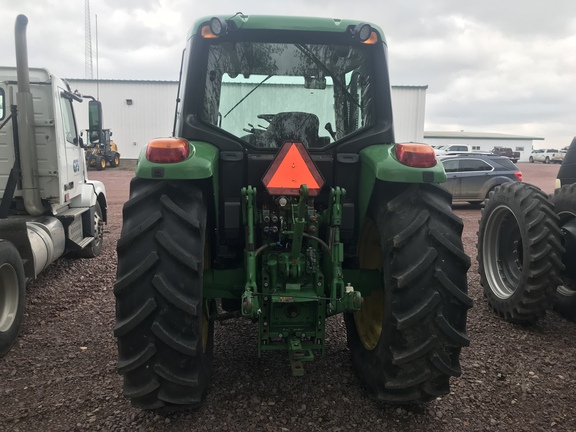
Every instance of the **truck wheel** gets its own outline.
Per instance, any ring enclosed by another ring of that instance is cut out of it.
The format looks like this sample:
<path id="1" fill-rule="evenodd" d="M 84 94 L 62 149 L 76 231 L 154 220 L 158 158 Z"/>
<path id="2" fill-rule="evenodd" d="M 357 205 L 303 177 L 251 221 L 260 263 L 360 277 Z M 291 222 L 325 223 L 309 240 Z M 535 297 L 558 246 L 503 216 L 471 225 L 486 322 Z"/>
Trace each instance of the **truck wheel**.
<path id="1" fill-rule="evenodd" d="M 101 251 L 103 247 L 104 239 L 104 221 L 102 216 L 102 212 L 100 204 L 96 201 L 93 220 L 95 237 L 93 241 L 86 247 L 78 252 L 78 256 L 84 258 L 94 258 L 100 255 Z"/>
<path id="2" fill-rule="evenodd" d="M 543 317 L 552 304 L 556 289 L 561 281 L 559 275 L 563 268 L 561 260 L 563 249 L 561 245 L 561 234 L 558 226 L 558 218 L 554 213 L 551 203 L 540 189 L 528 184 L 516 182 L 503 183 L 486 202 L 480 221 L 478 236 L 478 259 L 481 281 L 489 306 L 499 315 L 507 321 L 519 323 L 531 323 Z"/>
<path id="3" fill-rule="evenodd" d="M 96 157 L 95 162 L 96 168 L 98 171 L 103 170 L 105 170 L 106 166 L 106 159 L 102 156 L 100 155 Z"/>
<path id="4" fill-rule="evenodd" d="M 113 153 L 112 156 L 110 163 L 111 168 L 112 167 L 116 167 L 119 166 L 120 161 L 120 157 L 118 153 Z"/>
<path id="5" fill-rule="evenodd" d="M 440 187 L 431 185 L 387 185 L 377 190 L 370 217 L 366 220 L 359 242 L 359 258 L 361 268 L 381 270 L 383 276 L 382 285 L 371 289 L 364 297 L 362 308 L 359 312 L 345 314 L 348 342 L 356 373 L 371 396 L 379 400 L 395 403 L 424 402 L 449 393 L 449 377 L 461 375 L 459 360 L 460 348 L 469 344 L 466 328 L 467 311 L 473 304 L 467 293 L 467 270 L 470 265 L 470 258 L 464 253 L 461 240 L 463 222 L 451 211 L 451 195 Z"/>
<path id="6" fill-rule="evenodd" d="M 0 240 L 0 357 L 4 356 L 9 351 L 16 340 L 18 334 L 23 320 L 25 305 L 25 296 L 26 292 L 24 270 L 22 260 L 18 251 L 12 243 L 4 240 Z"/>
<path id="7" fill-rule="evenodd" d="M 202 301 L 206 215 L 202 193 L 197 187 L 182 181 L 157 181 L 134 178 L 131 183 L 130 199 L 123 207 L 123 227 L 117 246 L 118 259 L 117 278 L 114 289 L 116 300 L 116 325 L 114 331 L 118 344 L 118 370 L 124 379 L 124 395 L 131 400 L 133 406 L 146 409 L 181 406 L 197 406 L 203 400 L 211 379 L 213 356 L 213 321 L 209 321 Z"/>
<path id="8" fill-rule="evenodd" d="M 562 232 L 562 242 L 565 249 L 563 256 L 563 262 L 565 269 L 562 275 L 562 282 L 557 289 L 557 295 L 554 301 L 554 309 L 563 316 L 571 321 L 576 322 L 576 268 L 574 264 L 576 261 L 576 182 L 556 190 L 552 198 L 555 210 L 560 220 L 559 225 Z"/>

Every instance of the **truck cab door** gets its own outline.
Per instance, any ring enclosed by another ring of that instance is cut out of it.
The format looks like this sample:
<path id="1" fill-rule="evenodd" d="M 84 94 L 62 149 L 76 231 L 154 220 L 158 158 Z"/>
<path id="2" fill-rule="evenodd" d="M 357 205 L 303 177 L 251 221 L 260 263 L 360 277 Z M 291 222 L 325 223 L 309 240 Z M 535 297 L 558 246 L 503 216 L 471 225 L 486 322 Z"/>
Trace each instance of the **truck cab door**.
<path id="1" fill-rule="evenodd" d="M 80 193 L 80 189 L 85 180 L 85 174 L 84 151 L 80 144 L 80 137 L 76 125 L 72 101 L 70 93 L 63 89 L 58 88 L 58 96 L 60 107 L 61 123 L 62 127 L 60 132 L 57 135 L 60 156 L 59 167 L 61 197 L 60 202 L 62 204 L 68 201 L 72 198 Z"/>

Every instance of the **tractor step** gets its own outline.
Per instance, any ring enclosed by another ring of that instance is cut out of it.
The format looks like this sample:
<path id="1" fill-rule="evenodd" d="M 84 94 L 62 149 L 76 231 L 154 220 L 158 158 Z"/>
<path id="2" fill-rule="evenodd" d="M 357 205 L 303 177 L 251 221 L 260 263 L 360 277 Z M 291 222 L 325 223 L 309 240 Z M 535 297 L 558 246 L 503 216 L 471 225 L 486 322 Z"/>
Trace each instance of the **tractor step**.
<path id="1" fill-rule="evenodd" d="M 300 340 L 296 338 L 290 338 L 288 342 L 289 344 L 289 355 L 291 363 L 292 375 L 295 376 L 303 376 L 305 372 L 303 366 L 302 362 L 307 361 L 314 361 L 314 356 L 311 349 L 305 349 L 303 348 Z"/>

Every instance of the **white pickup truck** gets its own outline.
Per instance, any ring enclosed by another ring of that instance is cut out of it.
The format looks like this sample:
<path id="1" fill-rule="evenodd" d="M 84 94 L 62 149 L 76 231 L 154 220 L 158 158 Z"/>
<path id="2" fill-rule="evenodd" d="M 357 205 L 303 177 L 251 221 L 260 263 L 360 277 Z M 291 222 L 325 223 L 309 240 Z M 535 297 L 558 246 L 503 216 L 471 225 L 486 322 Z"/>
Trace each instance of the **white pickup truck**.
<path id="1" fill-rule="evenodd" d="M 552 158 L 552 162 L 558 164 L 562 164 L 563 161 L 567 152 L 567 150 L 565 149 L 563 149 L 558 152 L 554 154 Z"/>
<path id="2" fill-rule="evenodd" d="M 451 144 L 449 145 L 445 145 L 435 148 L 435 152 L 437 156 L 444 155 L 456 154 L 465 153 L 472 153 L 472 146 L 468 145 L 460 144 Z"/>
<path id="3" fill-rule="evenodd" d="M 538 149 L 532 151 L 529 158 L 530 163 L 538 162 L 542 162 L 548 164 L 555 161 L 555 158 L 560 158 L 559 151 L 556 149 Z M 559 159 L 559 163 L 561 163 L 561 159 Z"/>

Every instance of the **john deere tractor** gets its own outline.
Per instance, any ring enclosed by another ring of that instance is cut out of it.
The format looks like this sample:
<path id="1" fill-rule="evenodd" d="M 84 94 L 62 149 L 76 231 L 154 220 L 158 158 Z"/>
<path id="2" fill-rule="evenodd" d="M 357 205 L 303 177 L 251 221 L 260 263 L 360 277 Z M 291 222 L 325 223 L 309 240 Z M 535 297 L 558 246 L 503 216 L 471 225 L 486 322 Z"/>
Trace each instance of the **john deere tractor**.
<path id="1" fill-rule="evenodd" d="M 119 356 L 118 369 L 124 380 L 124 394 L 135 406 L 147 409 L 199 405 L 210 385 L 213 360 L 215 321 L 237 318 L 251 320 L 257 328 L 254 353 L 265 358 L 269 351 L 284 351 L 293 375 L 304 375 L 304 363 L 325 353 L 327 319 L 343 313 L 352 363 L 367 392 L 378 400 L 400 403 L 427 401 L 449 392 L 449 379 L 460 375 L 459 354 L 468 343 L 465 318 L 472 303 L 467 294 L 467 270 L 471 262 L 461 246 L 462 221 L 451 211 L 451 195 L 438 186 L 446 176 L 431 147 L 421 144 L 395 143 L 385 38 L 379 27 L 363 22 L 317 18 L 238 15 L 198 19 L 190 30 L 182 64 L 173 137 L 151 140 L 141 154 L 124 209 L 122 233 L 117 245 L 116 332 Z"/>

